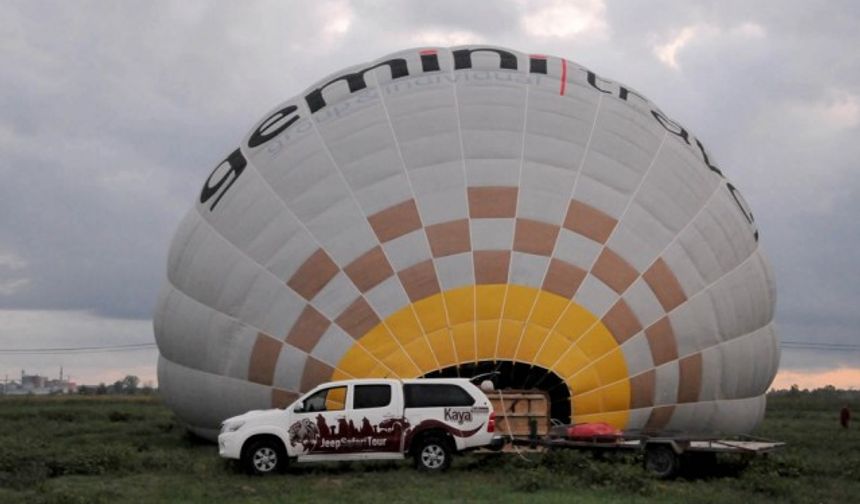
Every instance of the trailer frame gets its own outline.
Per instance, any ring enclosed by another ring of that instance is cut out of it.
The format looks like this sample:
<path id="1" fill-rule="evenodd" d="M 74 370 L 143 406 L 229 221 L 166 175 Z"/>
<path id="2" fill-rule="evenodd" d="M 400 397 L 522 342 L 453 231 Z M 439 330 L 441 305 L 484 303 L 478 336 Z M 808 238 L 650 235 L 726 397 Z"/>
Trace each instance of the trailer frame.
<path id="1" fill-rule="evenodd" d="M 767 455 L 785 446 L 786 443 L 748 435 L 741 435 L 725 438 L 715 437 L 706 437 L 676 433 L 654 435 L 643 433 L 625 433 L 617 437 L 599 437 L 571 439 L 562 436 L 550 434 L 542 437 L 533 436 L 508 438 L 508 442 L 514 446 L 526 446 L 534 449 L 540 447 L 547 450 L 570 449 L 599 454 L 614 452 L 638 452 L 643 454 L 644 468 L 663 479 L 668 479 L 677 475 L 685 455 L 710 454 L 705 456 L 714 457 L 718 454 L 729 454 L 749 458 Z"/>

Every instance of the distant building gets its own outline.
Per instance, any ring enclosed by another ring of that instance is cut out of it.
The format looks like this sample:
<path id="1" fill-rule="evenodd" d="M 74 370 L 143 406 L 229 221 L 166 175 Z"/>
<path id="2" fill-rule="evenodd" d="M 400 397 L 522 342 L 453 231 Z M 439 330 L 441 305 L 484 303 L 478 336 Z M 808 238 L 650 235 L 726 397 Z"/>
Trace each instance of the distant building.
<path id="1" fill-rule="evenodd" d="M 0 389 L 0 394 L 7 395 L 36 395 L 69 394 L 77 392 L 77 385 L 73 382 L 63 376 L 63 370 L 61 366 L 58 379 L 52 379 L 46 376 L 36 375 L 28 375 L 22 369 L 20 382 L 4 380 Z"/>

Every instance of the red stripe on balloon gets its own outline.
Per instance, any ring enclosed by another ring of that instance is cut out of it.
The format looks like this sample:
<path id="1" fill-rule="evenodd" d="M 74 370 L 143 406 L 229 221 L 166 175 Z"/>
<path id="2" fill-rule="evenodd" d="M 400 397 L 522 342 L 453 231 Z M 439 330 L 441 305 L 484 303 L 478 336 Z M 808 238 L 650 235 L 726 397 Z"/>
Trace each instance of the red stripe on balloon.
<path id="1" fill-rule="evenodd" d="M 562 61 L 562 70 L 560 88 L 560 95 L 565 95 L 566 86 L 567 68 L 567 64 L 566 59 L 562 58 L 561 63 Z"/>

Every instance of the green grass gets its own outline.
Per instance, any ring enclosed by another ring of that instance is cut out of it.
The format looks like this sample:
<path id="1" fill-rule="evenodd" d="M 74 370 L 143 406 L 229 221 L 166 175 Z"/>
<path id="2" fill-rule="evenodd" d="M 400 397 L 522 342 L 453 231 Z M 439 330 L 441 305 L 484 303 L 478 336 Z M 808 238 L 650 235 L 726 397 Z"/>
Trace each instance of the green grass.
<path id="1" fill-rule="evenodd" d="M 262 478 L 245 476 L 217 455 L 217 448 L 188 435 L 156 397 L 63 397 L 0 399 L 0 503 L 201 502 L 288 502 L 411 503 L 448 501 L 527 502 L 723 502 L 733 504 L 767 502 L 857 502 L 860 497 L 860 431 L 857 424 L 848 432 L 838 427 L 837 415 L 845 396 L 800 394 L 771 397 L 766 421 L 755 434 L 788 442 L 786 449 L 765 459 L 755 459 L 747 466 L 736 459 L 721 459 L 709 472 L 689 472 L 675 481 L 656 481 L 641 469 L 641 461 L 631 455 L 602 461 L 577 453 L 528 454 L 529 462 L 512 455 L 471 455 L 459 457 L 450 471 L 440 475 L 419 474 L 409 463 L 365 463 L 292 466 L 286 475 Z"/>

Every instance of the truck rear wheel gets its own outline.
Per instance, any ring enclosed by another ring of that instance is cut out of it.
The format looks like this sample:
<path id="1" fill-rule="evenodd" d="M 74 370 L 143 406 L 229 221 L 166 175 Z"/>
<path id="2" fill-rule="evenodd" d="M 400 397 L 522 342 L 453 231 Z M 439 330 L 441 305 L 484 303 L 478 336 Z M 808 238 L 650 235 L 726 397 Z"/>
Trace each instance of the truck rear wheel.
<path id="1" fill-rule="evenodd" d="M 657 476 L 662 479 L 668 479 L 673 477 L 677 474 L 679 467 L 679 457 L 669 445 L 653 445 L 646 448 L 645 457 L 645 468 Z"/>
<path id="2" fill-rule="evenodd" d="M 453 454 L 448 442 L 444 438 L 436 436 L 427 436 L 422 440 L 417 448 L 414 452 L 414 457 L 416 466 L 419 470 L 431 472 L 440 472 L 446 470 L 452 462 Z"/>
<path id="3" fill-rule="evenodd" d="M 241 462 L 244 468 L 248 474 L 257 475 L 264 475 L 282 471 L 286 465 L 286 455 L 281 444 L 273 439 L 265 438 L 250 441 L 243 451 Z"/>

